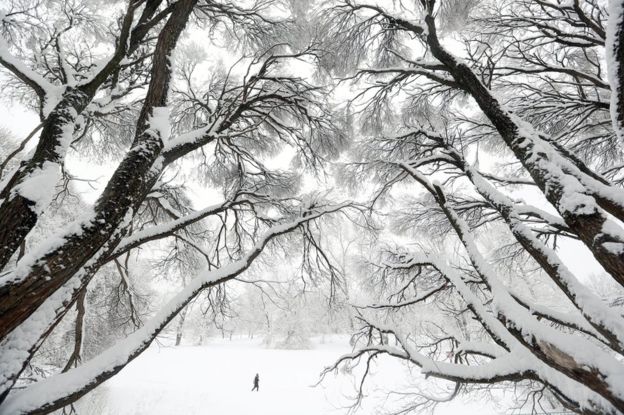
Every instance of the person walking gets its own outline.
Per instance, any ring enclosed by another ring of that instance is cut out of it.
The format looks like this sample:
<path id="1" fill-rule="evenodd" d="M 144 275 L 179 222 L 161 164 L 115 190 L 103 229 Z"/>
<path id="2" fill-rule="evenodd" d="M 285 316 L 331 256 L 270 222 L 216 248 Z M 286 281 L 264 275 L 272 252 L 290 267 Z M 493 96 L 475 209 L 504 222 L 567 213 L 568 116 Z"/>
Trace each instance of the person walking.
<path id="1" fill-rule="evenodd" d="M 256 374 L 253 381 L 253 386 L 252 391 L 259 391 L 259 374 Z"/>

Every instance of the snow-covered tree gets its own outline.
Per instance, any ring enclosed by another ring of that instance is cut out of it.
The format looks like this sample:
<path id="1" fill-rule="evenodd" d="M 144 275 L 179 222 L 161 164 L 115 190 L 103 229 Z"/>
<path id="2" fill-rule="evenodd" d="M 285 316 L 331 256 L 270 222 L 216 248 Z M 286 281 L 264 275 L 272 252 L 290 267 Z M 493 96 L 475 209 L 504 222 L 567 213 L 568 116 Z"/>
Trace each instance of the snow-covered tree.
<path id="1" fill-rule="evenodd" d="M 2 182 L 0 213 L 0 316 L 0 413 L 48 413 L 73 402 L 113 375 L 141 353 L 190 302 L 205 290 L 242 275 L 266 248 L 280 248 L 274 240 L 301 237 L 310 256 L 323 249 L 316 239 L 318 228 L 309 225 L 325 215 L 343 209 L 347 204 L 325 202 L 321 196 L 300 196 L 298 176 L 302 166 L 316 169 L 341 146 L 342 138 L 326 108 L 323 89 L 294 73 L 293 64 L 313 67 L 317 52 L 312 46 L 296 50 L 273 39 L 287 25 L 288 9 L 280 1 L 257 1 L 242 7 L 235 2 L 139 0 L 114 2 L 107 8 L 94 1 L 48 2 L 14 0 L 3 6 L 0 64 L 12 79 L 7 88 L 31 93 L 22 98 L 38 111 L 42 123 L 33 152 L 21 156 L 20 163 Z M 113 346 L 78 365 L 80 328 L 85 314 L 85 301 L 97 286 L 89 287 L 93 279 L 110 270 L 118 272 L 120 303 L 103 302 L 110 312 L 120 305 L 135 330 Z M 159 259 L 165 268 L 192 258 L 202 260 L 201 272 L 188 276 L 186 286 L 170 299 L 156 307 L 150 318 L 137 319 L 144 312 L 136 301 L 130 260 L 146 243 L 167 248 L 171 254 Z M 63 188 L 68 152 L 88 160 L 108 153 L 118 165 L 95 203 L 68 214 L 63 225 L 41 226 L 56 193 Z M 42 345 L 76 303 L 76 347 L 64 371 L 16 392 L 11 390 Z M 227 69 L 207 68 L 213 73 L 200 81 L 192 77 L 193 65 L 177 47 L 192 33 L 218 35 L 242 56 Z M 195 210 L 178 175 L 202 183 L 214 193 L 214 203 Z M 288 171 L 266 164 L 287 149 L 301 161 Z"/>
<path id="2" fill-rule="evenodd" d="M 356 360 L 370 362 L 376 355 L 389 354 L 419 367 L 425 375 L 447 382 L 447 396 L 415 395 L 412 410 L 488 385 L 516 383 L 536 406 L 544 395 L 564 407 L 581 413 L 608 414 L 624 412 L 624 391 L 621 383 L 624 330 L 622 310 L 595 293 L 562 258 L 566 250 L 587 250 L 621 290 L 624 283 L 624 193 L 620 185 L 621 147 L 611 123 L 617 123 L 618 97 L 611 99 L 620 82 L 617 40 L 605 52 L 605 44 L 624 23 L 617 0 L 610 12 L 618 12 L 606 29 L 607 10 L 603 1 L 432 1 L 365 2 L 348 0 L 328 2 L 321 13 L 337 57 L 324 62 L 338 73 L 345 74 L 356 96 L 349 105 L 361 120 L 359 152 L 345 174 L 357 183 L 369 179 L 378 184 L 373 207 L 385 196 L 396 234 L 372 259 L 366 269 L 377 278 L 379 301 L 362 309 L 363 341 L 353 354 L 342 357 L 338 363 Z M 604 59 L 611 64 L 608 81 Z"/>
<path id="3" fill-rule="evenodd" d="M 330 0 L 315 3 L 298 0 L 8 0 L 0 4 L 0 81 L 3 103 L 19 102 L 38 118 L 22 138 L 0 132 L 0 414 L 48 413 L 72 404 L 126 366 L 165 332 L 175 345 L 202 342 L 206 335 L 260 334 L 274 347 L 303 347 L 314 336 L 360 326 L 352 341 L 355 349 L 327 370 L 364 363 L 360 397 L 377 356 L 387 355 L 419 369 L 436 387 L 418 391 L 405 411 L 429 407 L 463 394 L 513 387 L 519 407 L 545 405 L 588 414 L 624 413 L 624 302 L 624 159 L 622 155 L 624 116 L 624 6 L 621 0 Z M 573 268 L 572 256 L 585 256 L 600 272 L 590 277 Z M 87 164 L 107 165 L 109 175 L 99 181 L 84 176 Z M 361 205 L 343 201 L 339 193 L 311 188 L 346 187 Z M 90 185 L 95 201 L 88 203 L 79 190 Z M 345 150 L 341 169 L 327 164 Z"/>

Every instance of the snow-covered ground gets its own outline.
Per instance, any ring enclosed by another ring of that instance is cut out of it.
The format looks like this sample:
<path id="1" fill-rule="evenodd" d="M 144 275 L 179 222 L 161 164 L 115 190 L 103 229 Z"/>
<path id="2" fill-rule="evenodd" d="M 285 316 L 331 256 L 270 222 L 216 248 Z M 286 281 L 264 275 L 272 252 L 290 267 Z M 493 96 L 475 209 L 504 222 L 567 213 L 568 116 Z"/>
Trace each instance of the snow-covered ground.
<path id="1" fill-rule="evenodd" d="M 316 386 L 321 370 L 339 356 L 350 351 L 346 338 L 335 337 L 315 340 L 312 350 L 292 350 L 270 349 L 263 347 L 258 340 L 237 339 L 233 341 L 211 341 L 203 346 L 165 347 L 154 345 L 118 374 L 79 402 L 80 413 L 120 415 L 177 415 L 221 414 L 234 415 L 297 415 L 345 414 L 352 403 L 357 379 L 354 375 L 343 373 L 329 375 L 320 385 Z M 388 389 L 405 386 L 406 371 L 398 362 L 386 360 L 376 363 L 373 377 L 367 383 L 368 396 L 356 414 L 384 414 L 394 409 L 386 399 Z M 438 408 L 436 414 L 473 414 L 486 415 L 503 413 L 484 403 L 455 402 Z M 260 373 L 260 393 L 251 392 L 253 376 Z M 418 375 L 413 373 L 410 379 L 415 379 Z"/>

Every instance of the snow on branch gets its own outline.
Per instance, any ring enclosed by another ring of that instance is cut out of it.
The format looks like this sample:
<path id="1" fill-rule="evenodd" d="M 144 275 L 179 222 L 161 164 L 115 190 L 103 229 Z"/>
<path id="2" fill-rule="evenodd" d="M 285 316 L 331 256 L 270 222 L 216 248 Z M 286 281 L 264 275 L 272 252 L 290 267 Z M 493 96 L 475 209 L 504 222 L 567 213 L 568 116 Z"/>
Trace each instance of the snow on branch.
<path id="1" fill-rule="evenodd" d="M 245 271 L 262 252 L 269 242 L 279 236 L 291 232 L 303 224 L 327 214 L 336 212 L 349 206 L 348 202 L 324 207 L 318 207 L 291 221 L 271 227 L 242 258 L 218 269 L 200 273 L 180 292 L 176 295 L 139 329 L 117 344 L 76 368 L 49 378 L 18 392 L 12 393 L 0 407 L 0 414 L 19 414 L 37 411 L 50 411 L 59 408 L 85 394 L 118 372 L 147 348 L 156 337 L 183 308 L 204 289 L 234 278 Z"/>
<path id="2" fill-rule="evenodd" d="M 513 325 L 501 322 L 495 313 L 503 311 L 497 306 L 491 311 L 457 271 L 444 262 L 443 256 L 438 253 L 427 254 L 420 252 L 412 258 L 406 258 L 405 266 L 431 266 L 438 270 L 454 287 L 480 324 L 481 323 L 495 342 L 467 341 L 458 340 L 458 346 L 452 351 L 456 361 L 451 363 L 431 357 L 417 347 L 414 340 L 402 334 L 399 325 L 392 323 L 380 323 L 372 316 L 363 315 L 359 317 L 366 325 L 362 330 L 367 332 L 371 329 L 392 336 L 379 344 L 369 344 L 363 347 L 356 346 L 355 351 L 338 359 L 334 365 L 326 369 L 324 373 L 337 369 L 340 364 L 359 359 L 362 355 L 383 353 L 408 361 L 419 367 L 424 375 L 455 382 L 468 383 L 479 383 L 516 382 L 528 379 L 537 380 L 577 398 L 581 407 L 610 411 L 613 407 L 601 397 L 590 391 L 581 383 L 574 383 L 537 357 L 515 336 L 510 333 L 509 328 L 520 327 L 517 322 Z M 464 354 L 483 356 L 487 361 L 465 361 L 459 357 Z M 387 344 L 394 338 L 400 345 L 400 349 Z"/>
<path id="3" fill-rule="evenodd" d="M 624 400 L 624 387 L 601 379 L 615 379 L 620 369 L 616 359 L 610 354 L 605 352 L 587 339 L 558 331 L 538 320 L 511 296 L 508 289 L 499 281 L 494 270 L 481 254 L 468 226 L 457 214 L 439 186 L 430 184 L 420 173 L 414 172 L 413 177 L 431 191 L 444 212 L 466 250 L 473 267 L 486 284 L 492 296 L 492 306 L 497 314 L 497 319 L 505 323 L 505 333 L 501 332 L 500 328 L 494 331 L 505 343 L 510 344 L 506 339 L 511 335 L 540 360 L 569 376 L 574 373 L 579 381 L 588 381 L 591 388 L 600 393 L 605 386 L 613 391 L 603 395 L 615 406 L 619 406 Z M 452 283 L 458 288 L 461 283 L 456 277 Z M 487 325 L 493 330 L 497 326 L 492 322 Z M 448 269 L 442 272 L 446 275 L 452 275 Z M 462 292 L 462 297 L 467 298 L 468 292 Z M 478 310 L 473 301 L 468 304 Z M 483 318 L 483 312 L 477 312 L 480 318 Z M 601 373 L 598 378 L 595 372 Z"/>
<path id="4" fill-rule="evenodd" d="M 8 45 L 4 39 L 0 38 L 0 64 L 12 73 L 23 82 L 33 89 L 43 104 L 47 100 L 53 99 L 58 94 L 59 88 L 46 80 L 45 78 L 29 68 L 22 62 L 16 58 L 10 53 Z"/>

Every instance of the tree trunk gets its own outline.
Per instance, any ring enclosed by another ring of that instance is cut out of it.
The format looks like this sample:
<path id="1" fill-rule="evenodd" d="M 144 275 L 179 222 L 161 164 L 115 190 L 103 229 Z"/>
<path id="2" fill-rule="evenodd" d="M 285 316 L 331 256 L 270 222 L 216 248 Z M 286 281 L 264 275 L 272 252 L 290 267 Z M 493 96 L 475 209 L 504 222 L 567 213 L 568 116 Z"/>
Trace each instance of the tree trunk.
<path id="1" fill-rule="evenodd" d="M 72 353 L 69 358 L 67 363 L 62 371 L 64 372 L 68 371 L 72 366 L 77 366 L 81 359 L 82 355 L 82 351 L 84 327 L 84 320 L 86 312 L 85 303 L 87 290 L 86 287 L 79 292 L 76 303 L 76 310 L 77 312 L 75 321 L 74 338 L 74 348 Z"/>
<path id="2" fill-rule="evenodd" d="M 571 229 L 589 249 L 600 264 L 620 285 L 624 286 L 624 250 L 620 252 L 606 248 L 612 243 L 624 244 L 604 230 L 604 226 L 607 222 L 607 216 L 598 209 L 569 209 L 565 205 L 566 189 L 562 179 L 558 174 L 566 176 L 575 181 L 573 177 L 564 173 L 550 170 L 555 164 L 550 158 L 558 151 L 552 146 L 553 154 L 549 155 L 536 147 L 534 140 L 538 139 L 548 146 L 548 142 L 535 131 L 525 131 L 504 109 L 499 102 L 468 66 L 460 62 L 438 42 L 434 18 L 430 15 L 425 18 L 428 28 L 427 41 L 433 55 L 446 66 L 457 83 L 473 97 L 480 108 L 496 129 L 505 142 L 532 177 L 546 198 L 557 210 Z M 610 205 L 600 205 L 604 209 L 611 209 Z M 620 212 L 608 211 L 618 217 Z M 601 200 L 595 200 L 599 205 Z M 554 166 L 561 170 L 560 166 Z"/>
<path id="3" fill-rule="evenodd" d="M 38 186 L 37 192 L 53 192 L 55 183 L 47 183 L 41 184 L 29 183 L 29 178 L 40 170 L 40 175 L 50 173 L 42 170 L 49 163 L 58 164 L 55 168 L 60 170 L 61 154 L 69 143 L 77 115 L 82 112 L 90 100 L 86 95 L 79 90 L 74 89 L 66 92 L 62 100 L 45 121 L 39 140 L 39 144 L 33 156 L 22 164 L 0 192 L 0 198 L 3 202 L 0 206 L 0 269 L 4 268 L 21 243 L 37 222 L 39 212 L 44 208 L 30 197 L 32 191 L 21 191 L 20 185 L 30 187 Z"/>
<path id="4" fill-rule="evenodd" d="M 610 85 L 611 87 L 611 116 L 614 129 L 621 143 L 624 143 L 624 1 L 620 0 L 610 0 L 610 11 L 613 15 L 609 16 L 606 50 L 607 59 L 606 59 Z"/>
<path id="5" fill-rule="evenodd" d="M 186 0 L 175 3 L 174 9 L 159 36 L 153 59 L 153 65 L 151 81 L 137 125 L 137 132 L 132 147 L 113 175 L 94 208 L 95 213 L 93 218 L 82 226 L 80 232 L 66 237 L 67 242 L 46 254 L 31 266 L 26 274 L 0 288 L 0 340 L 23 322 L 53 293 L 62 286 L 92 258 L 113 236 L 131 209 L 142 201 L 158 175 L 149 171 L 164 146 L 161 137 L 149 130 L 149 119 L 155 107 L 166 107 L 171 73 L 169 58 L 197 0 Z M 20 212 L 28 215 L 27 206 Z M 30 210 L 31 219 L 36 222 L 36 218 Z"/>
<path id="6" fill-rule="evenodd" d="M 123 20 L 117 48 L 114 55 L 102 70 L 88 83 L 76 88 L 67 87 L 61 100 L 44 121 L 37 148 L 31 158 L 22 162 L 18 169 L 0 192 L 0 271 L 4 268 L 20 244 L 37 223 L 40 212 L 48 206 L 46 200 L 37 201 L 32 199 L 31 192 L 25 192 L 18 186 L 26 184 L 28 188 L 36 187 L 36 192 L 53 192 L 55 183 L 43 182 L 39 180 L 35 183 L 28 181 L 40 170 L 40 176 L 50 172 L 41 170 L 52 162 L 59 171 L 71 140 L 76 119 L 85 109 L 93 99 L 101 85 L 115 72 L 119 70 L 119 65 L 125 56 L 135 51 L 151 27 L 149 22 L 163 0 L 148 0 L 136 27 L 132 29 L 135 10 L 138 4 L 130 4 Z M 41 95 L 42 101 L 50 97 Z"/>
<path id="7" fill-rule="evenodd" d="M 176 337 L 175 346 L 180 346 L 183 335 L 184 324 L 186 315 L 188 311 L 188 309 L 186 308 L 180 312 L 179 315 L 178 323 L 176 329 Z"/>

